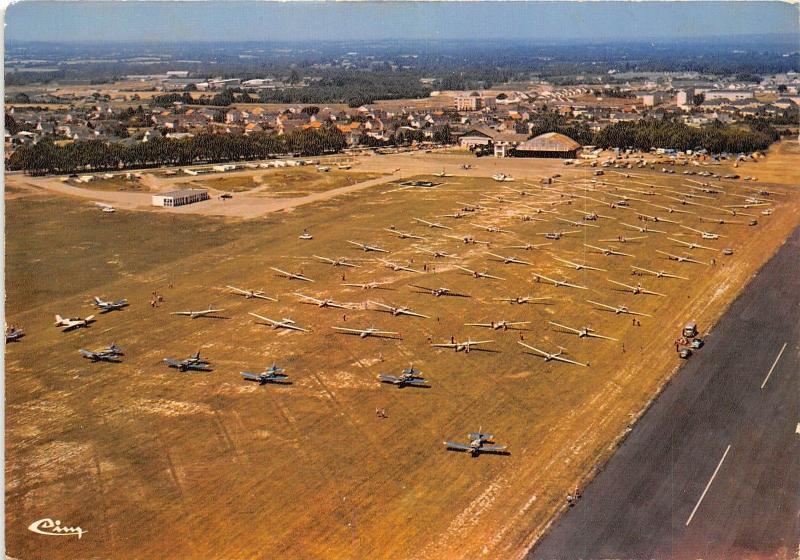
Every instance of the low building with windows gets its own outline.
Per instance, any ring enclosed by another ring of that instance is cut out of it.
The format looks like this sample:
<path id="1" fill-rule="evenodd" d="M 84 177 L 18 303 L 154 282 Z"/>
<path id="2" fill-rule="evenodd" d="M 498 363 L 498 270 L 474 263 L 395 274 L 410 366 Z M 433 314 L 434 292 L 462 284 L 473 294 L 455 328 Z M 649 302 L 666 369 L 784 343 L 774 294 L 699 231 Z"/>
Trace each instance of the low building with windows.
<path id="1" fill-rule="evenodd" d="M 153 206 L 171 207 L 175 207 L 207 200 L 210 198 L 207 190 L 203 189 L 193 189 L 190 188 L 156 194 L 152 196 L 152 202 Z"/>

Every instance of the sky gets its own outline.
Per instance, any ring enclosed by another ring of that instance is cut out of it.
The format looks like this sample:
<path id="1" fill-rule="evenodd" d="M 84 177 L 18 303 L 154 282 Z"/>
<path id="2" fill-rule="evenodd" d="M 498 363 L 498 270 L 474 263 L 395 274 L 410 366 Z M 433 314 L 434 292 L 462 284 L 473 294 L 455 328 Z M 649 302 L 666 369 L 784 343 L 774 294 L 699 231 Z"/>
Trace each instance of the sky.
<path id="1" fill-rule="evenodd" d="M 301 2 L 167 1 L 145 2 L 140 1 L 114 2 L 20 0 L 7 8 L 5 22 L 6 41 L 100 42 L 271 41 L 406 39 L 527 39 L 544 41 L 562 39 L 596 40 L 685 38 L 776 33 L 800 35 L 798 4 L 766 1 L 602 2 L 495 2 Z"/>

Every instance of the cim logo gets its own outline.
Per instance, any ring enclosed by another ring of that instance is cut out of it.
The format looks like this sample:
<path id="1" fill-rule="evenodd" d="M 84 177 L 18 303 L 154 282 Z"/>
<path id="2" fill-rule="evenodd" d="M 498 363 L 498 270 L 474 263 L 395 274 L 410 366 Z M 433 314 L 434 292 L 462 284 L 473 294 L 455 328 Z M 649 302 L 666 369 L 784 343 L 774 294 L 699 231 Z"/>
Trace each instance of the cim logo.
<path id="1" fill-rule="evenodd" d="M 34 522 L 28 526 L 28 529 L 33 532 L 43 535 L 50 536 L 77 536 L 79 540 L 87 531 L 79 527 L 62 526 L 60 520 L 54 520 L 50 518 L 44 518 Z"/>

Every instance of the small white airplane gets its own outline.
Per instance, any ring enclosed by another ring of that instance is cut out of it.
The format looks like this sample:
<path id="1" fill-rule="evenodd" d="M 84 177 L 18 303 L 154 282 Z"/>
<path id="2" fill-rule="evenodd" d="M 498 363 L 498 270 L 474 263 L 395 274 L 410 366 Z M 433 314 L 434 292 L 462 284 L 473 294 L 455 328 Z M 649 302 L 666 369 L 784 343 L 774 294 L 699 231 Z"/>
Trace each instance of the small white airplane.
<path id="1" fill-rule="evenodd" d="M 588 221 L 596 221 L 600 218 L 607 219 L 615 219 L 609 216 L 602 215 L 596 212 L 587 212 L 575 209 L 574 211 L 583 214 L 583 220 Z"/>
<path id="2" fill-rule="evenodd" d="M 505 264 L 512 264 L 531 265 L 532 263 L 517 258 L 513 256 L 505 256 L 496 254 L 489 252 L 487 254 L 502 262 Z"/>
<path id="3" fill-rule="evenodd" d="M 435 258 L 446 258 L 461 259 L 457 255 L 448 253 L 444 251 L 436 250 L 438 251 L 432 251 L 424 248 L 420 250 L 431 255 Z"/>
<path id="4" fill-rule="evenodd" d="M 491 233 L 512 233 L 511 231 L 499 228 L 499 227 L 487 225 L 475 224 L 473 222 L 472 226 L 477 227 Z"/>
<path id="5" fill-rule="evenodd" d="M 634 294 L 641 294 L 654 295 L 664 297 L 666 297 L 665 294 L 659 293 L 645 289 L 639 284 L 635 286 L 628 285 L 611 279 L 607 278 L 608 281 L 612 283 L 626 288 Z"/>
<path id="6" fill-rule="evenodd" d="M 471 216 L 471 214 L 462 212 L 463 211 L 456 211 L 456 212 L 438 216 L 441 217 L 447 217 L 455 219 L 459 219 L 469 217 Z"/>
<path id="7" fill-rule="evenodd" d="M 700 219 L 705 222 L 718 224 L 721 225 L 744 225 L 745 222 L 733 220 L 728 220 L 717 218 L 709 218 L 700 216 Z M 765 214 L 768 215 L 770 214 Z"/>
<path id="8" fill-rule="evenodd" d="M 595 267 L 581 263 L 574 262 L 554 256 L 553 258 L 558 261 L 568 265 L 576 270 L 581 270 L 585 269 L 588 270 L 603 271 L 607 271 L 604 269 Z"/>
<path id="9" fill-rule="evenodd" d="M 411 287 L 416 288 L 418 292 L 425 293 L 432 295 L 435 297 L 451 296 L 454 297 L 470 297 L 469 295 L 460 293 L 454 292 L 447 288 L 446 287 L 432 288 L 416 285 L 411 285 Z"/>
<path id="10" fill-rule="evenodd" d="M 505 248 L 525 250 L 528 251 L 539 249 L 541 247 L 550 245 L 553 243 L 543 243 L 535 244 L 527 243 L 523 245 L 518 245 L 506 246 Z"/>
<path id="11" fill-rule="evenodd" d="M 543 280 L 552 284 L 557 287 L 568 287 L 587 290 L 588 288 L 586 287 L 570 283 L 565 280 L 557 280 L 535 273 L 534 272 L 534 276 L 539 280 Z"/>
<path id="12" fill-rule="evenodd" d="M 674 260 L 681 263 L 686 262 L 707 265 L 707 263 L 693 259 L 687 256 L 682 256 L 676 255 L 662 251 L 657 250 L 655 251 L 666 256 L 670 260 Z"/>
<path id="13" fill-rule="evenodd" d="M 393 290 L 393 288 L 384 287 L 386 284 L 390 284 L 392 282 L 369 282 L 365 283 L 342 283 L 343 286 L 352 287 L 356 287 L 365 290 L 379 289 L 386 290 Z"/>
<path id="14" fill-rule="evenodd" d="M 286 278 L 290 280 L 294 279 L 309 282 L 313 282 L 315 281 L 299 273 L 293 273 L 289 272 L 273 267 L 268 267 L 272 270 L 278 273 L 278 275 Z"/>
<path id="15" fill-rule="evenodd" d="M 516 341 L 521 345 L 536 353 L 546 361 L 556 361 L 586 367 L 589 365 L 569 359 L 562 355 L 566 352 L 562 347 L 559 351 L 554 353 L 550 353 L 531 346 L 521 341 Z"/>
<path id="16" fill-rule="evenodd" d="M 262 320 L 266 322 L 274 328 L 276 329 L 281 328 L 285 329 L 298 331 L 303 332 L 309 332 L 309 329 L 303 328 L 297 325 L 292 319 L 288 318 L 284 318 L 281 320 L 275 320 L 250 312 L 250 315 Z"/>
<path id="17" fill-rule="evenodd" d="M 584 246 L 594 250 L 598 251 L 607 256 L 621 256 L 634 257 L 634 255 L 615 250 L 610 248 L 600 247 L 588 244 L 584 244 Z"/>
<path id="18" fill-rule="evenodd" d="M 479 204 L 472 204 L 460 201 L 456 201 L 457 204 L 462 205 L 461 211 L 466 212 L 473 212 L 486 209 L 485 207 Z"/>
<path id="19" fill-rule="evenodd" d="M 228 285 L 229 286 L 225 286 L 236 293 L 245 297 L 245 299 L 253 299 L 253 298 L 266 300 L 275 302 L 279 300 L 265 295 L 263 291 L 248 290 Z"/>
<path id="20" fill-rule="evenodd" d="M 80 328 L 85 328 L 95 321 L 95 316 L 91 315 L 82 319 L 77 317 L 69 318 L 64 318 L 59 315 L 55 315 L 55 327 L 62 327 L 62 332 L 66 332 Z"/>
<path id="21" fill-rule="evenodd" d="M 432 347 L 451 348 L 455 350 L 455 352 L 460 352 L 462 351 L 468 354 L 471 350 L 473 346 L 488 344 L 494 342 L 493 340 L 489 340 L 475 341 L 470 339 L 461 342 L 439 343 L 431 344 Z"/>
<path id="22" fill-rule="evenodd" d="M 615 341 L 618 341 L 618 339 L 606 336 L 600 335 L 591 328 L 587 326 L 577 329 L 552 321 L 549 321 L 549 324 L 553 325 L 571 332 L 577 334 L 581 338 L 597 338 Z"/>
<path id="23" fill-rule="evenodd" d="M 388 268 L 392 269 L 394 271 L 403 271 L 417 273 L 423 273 L 423 271 L 415 269 L 405 265 L 401 265 L 387 260 L 381 259 L 377 259 L 382 263 Z"/>
<path id="24" fill-rule="evenodd" d="M 368 337 L 385 338 L 396 338 L 401 333 L 389 331 L 382 331 L 374 327 L 370 327 L 366 329 L 355 329 L 335 326 L 331 328 L 341 334 L 356 335 L 363 339 Z"/>
<path id="25" fill-rule="evenodd" d="M 570 234 L 576 233 L 580 233 L 580 230 L 571 230 L 569 231 L 543 232 L 537 233 L 537 235 L 541 235 L 548 239 L 553 240 L 560 240 L 564 236 Z"/>
<path id="26" fill-rule="evenodd" d="M 122 299 L 114 301 L 105 301 L 100 299 L 99 297 L 95 296 L 93 299 L 93 304 L 99 309 L 101 314 L 106 313 L 112 311 L 116 311 L 128 306 L 129 304 L 127 299 Z"/>
<path id="27" fill-rule="evenodd" d="M 324 299 L 319 299 L 296 292 L 293 292 L 293 296 L 294 295 L 302 299 L 301 303 L 307 303 L 305 304 L 315 305 L 321 308 L 330 308 L 349 309 L 352 307 L 345 304 L 338 303 L 333 300 L 328 298 Z"/>
<path id="28" fill-rule="evenodd" d="M 359 268 L 360 266 L 347 261 L 343 258 L 335 259 L 331 259 L 326 257 L 322 257 L 317 255 L 313 255 L 314 258 L 323 262 L 330 264 L 335 267 L 346 267 Z"/>
<path id="29" fill-rule="evenodd" d="M 689 280 L 689 278 L 681 276 L 675 275 L 661 271 L 654 271 L 644 268 L 631 265 L 634 270 L 660 278 L 671 278 Z"/>
<path id="30" fill-rule="evenodd" d="M 466 244 L 481 244 L 490 245 L 489 241 L 478 240 L 473 237 L 468 235 L 464 236 L 461 236 L 445 234 L 445 238 L 446 237 L 460 241 Z"/>
<path id="31" fill-rule="evenodd" d="M 489 328 L 493 330 L 501 330 L 506 331 L 520 325 L 530 324 L 530 321 L 516 321 L 514 322 L 510 321 L 502 320 L 497 322 L 493 321 L 489 323 L 466 323 L 465 326 L 474 326 L 478 327 Z"/>
<path id="32" fill-rule="evenodd" d="M 532 210 L 537 214 L 547 213 L 552 214 L 559 214 L 558 212 L 554 210 L 550 210 L 539 207 L 532 206 L 527 204 L 521 204 L 519 205 L 523 207 Z"/>
<path id="33" fill-rule="evenodd" d="M 725 236 L 720 235 L 715 233 L 701 230 L 682 225 L 680 227 L 700 234 L 703 239 L 715 240 Z"/>
<path id="34" fill-rule="evenodd" d="M 413 220 L 428 226 L 430 228 L 434 228 L 450 230 L 453 229 L 449 227 L 437 222 L 432 222 L 425 220 L 417 218 L 412 218 Z"/>
<path id="35" fill-rule="evenodd" d="M 697 243 L 684 241 L 673 238 L 668 238 L 669 240 L 674 242 L 685 246 L 689 249 L 702 249 L 714 251 L 718 251 L 718 249 L 713 248 L 701 245 Z"/>
<path id="36" fill-rule="evenodd" d="M 409 239 L 426 240 L 427 238 L 392 228 L 383 228 L 384 230 L 394 234 L 401 239 Z"/>
<path id="37" fill-rule="evenodd" d="M 579 222 L 558 217 L 555 218 L 555 219 L 569 224 L 576 227 L 588 227 L 599 228 L 599 226 L 592 224 L 586 223 L 586 221 Z"/>
<path id="38" fill-rule="evenodd" d="M 413 311 L 407 307 L 398 307 L 385 304 L 379 302 L 371 301 L 367 302 L 382 308 L 377 310 L 378 311 L 391 313 L 394 316 L 399 316 L 403 315 L 424 318 L 430 318 L 429 316 L 418 313 Z"/>
<path id="39" fill-rule="evenodd" d="M 496 173 L 492 175 L 492 179 L 495 181 L 500 182 L 513 182 L 514 178 L 503 173 Z"/>
<path id="40" fill-rule="evenodd" d="M 330 166 L 317 165 L 319 166 L 316 166 L 317 171 L 324 172 L 328 172 L 332 169 L 331 168 Z"/>
<path id="41" fill-rule="evenodd" d="M 516 304 L 523 305 L 521 304 L 533 303 L 537 301 L 543 301 L 553 299 L 550 297 L 539 297 L 535 298 L 531 296 L 515 296 L 513 297 L 493 298 L 494 301 L 500 301 L 508 303 L 513 305 Z"/>
<path id="42" fill-rule="evenodd" d="M 648 203 L 649 205 L 660 209 L 665 210 L 669 213 L 692 214 L 693 216 L 694 212 L 689 211 L 676 209 L 672 207 L 666 206 L 657 205 L 652 203 Z M 663 219 L 660 221 L 664 221 Z"/>
<path id="43" fill-rule="evenodd" d="M 627 307 L 623 305 L 616 306 L 612 306 L 591 300 L 586 300 L 587 302 L 600 307 L 608 309 L 615 312 L 615 314 L 627 314 L 641 316 L 651 317 L 653 316 L 648 314 L 632 311 Z"/>
<path id="44" fill-rule="evenodd" d="M 622 243 L 626 243 L 640 240 L 649 238 L 646 236 L 637 236 L 631 237 L 619 236 L 615 238 L 600 239 L 599 242 Z"/>
<path id="45" fill-rule="evenodd" d="M 169 314 L 174 315 L 187 316 L 193 319 L 201 317 L 207 317 L 211 316 L 216 313 L 224 311 L 224 309 L 215 309 L 210 306 L 207 310 L 190 311 L 186 311 L 172 312 Z"/>
<path id="46" fill-rule="evenodd" d="M 500 277 L 489 274 L 487 271 L 482 272 L 473 270 L 457 265 L 454 267 L 466 272 L 475 278 L 481 278 L 501 280 L 506 280 Z"/>
<path id="47" fill-rule="evenodd" d="M 635 213 L 639 216 L 646 221 L 652 221 L 656 223 L 664 222 L 662 223 L 680 224 L 679 222 L 653 215 L 649 215 L 640 213 Z M 654 229 L 649 231 L 655 231 Z"/>
<path id="48" fill-rule="evenodd" d="M 441 178 L 451 177 L 454 175 L 446 173 L 444 169 L 440 172 L 434 173 L 433 176 Z"/>
<path id="49" fill-rule="evenodd" d="M 372 252 L 389 253 L 389 251 L 376 246 L 371 245 L 349 240 L 347 240 L 347 243 L 356 246 L 360 248 L 366 252 Z"/>
<path id="50" fill-rule="evenodd" d="M 646 226 L 638 226 L 621 222 L 620 223 L 624 226 L 633 229 L 642 233 L 659 233 L 666 234 L 666 231 L 653 229 Z"/>
<path id="51" fill-rule="evenodd" d="M 100 202 L 95 202 L 94 204 L 100 208 L 102 212 L 107 213 L 113 213 L 117 210 L 111 205 L 106 203 Z"/>
<path id="52" fill-rule="evenodd" d="M 305 240 L 311 240 L 314 238 L 313 237 L 309 232 L 304 230 L 304 231 L 299 237 L 298 235 L 298 239 Z"/>

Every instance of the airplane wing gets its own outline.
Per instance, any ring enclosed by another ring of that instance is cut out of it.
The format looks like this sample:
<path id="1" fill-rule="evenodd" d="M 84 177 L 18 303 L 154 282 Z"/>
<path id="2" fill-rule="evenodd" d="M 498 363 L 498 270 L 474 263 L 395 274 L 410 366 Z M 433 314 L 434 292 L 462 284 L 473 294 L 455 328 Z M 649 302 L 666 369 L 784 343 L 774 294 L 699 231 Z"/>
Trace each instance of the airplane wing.
<path id="1" fill-rule="evenodd" d="M 503 445 L 484 445 L 479 448 L 479 452 L 484 453 L 500 453 L 505 450 L 507 446 Z"/>
<path id="2" fill-rule="evenodd" d="M 467 437 L 471 440 L 481 439 L 486 440 L 493 440 L 495 435 L 483 433 L 469 433 Z"/>
<path id="3" fill-rule="evenodd" d="M 408 379 L 404 380 L 405 385 L 418 386 L 424 386 L 428 384 L 428 381 L 425 379 L 419 378 L 416 378 L 412 379 Z"/>
<path id="4" fill-rule="evenodd" d="M 402 315 L 403 314 L 410 316 L 418 317 L 423 318 L 430 318 L 430 316 L 429 316 L 412 311 L 408 309 L 406 309 L 402 311 Z"/>
<path id="5" fill-rule="evenodd" d="M 489 323 L 466 323 L 465 326 L 469 326 L 488 327 L 492 327 L 493 325 Z"/>
<path id="6" fill-rule="evenodd" d="M 397 384 L 401 381 L 400 378 L 393 376 L 384 374 L 380 374 L 376 377 L 382 382 L 387 383 Z"/>
<path id="7" fill-rule="evenodd" d="M 279 322 L 269 318 L 259 315 L 255 313 L 249 312 L 250 315 L 262 320 L 273 325 L 277 323 Z"/>
<path id="8" fill-rule="evenodd" d="M 494 342 L 493 340 L 472 341 L 470 339 L 469 341 L 466 341 L 470 344 L 468 345 L 475 345 L 486 344 Z"/>
<path id="9" fill-rule="evenodd" d="M 444 444 L 449 450 L 458 451 L 471 451 L 472 448 L 468 445 L 457 443 L 445 441 Z"/>
<path id="10" fill-rule="evenodd" d="M 262 378 L 258 375 L 253 374 L 248 372 L 241 372 L 241 377 L 242 375 L 243 379 L 248 380 L 260 382 Z"/>
<path id="11" fill-rule="evenodd" d="M 169 366 L 171 367 L 175 367 L 177 368 L 182 367 L 183 362 L 173 359 L 169 358 L 165 358 L 163 361 Z"/>
<path id="12" fill-rule="evenodd" d="M 98 353 L 83 349 L 79 349 L 79 352 L 84 356 L 89 358 L 93 358 L 98 356 Z"/>
<path id="13" fill-rule="evenodd" d="M 517 341 L 517 343 L 539 354 L 543 356 L 548 356 L 549 354 L 539 349 L 525 343 L 521 341 Z"/>
<path id="14" fill-rule="evenodd" d="M 434 347 L 453 348 L 458 346 L 458 344 L 456 343 L 434 343 L 430 345 Z"/>
<path id="15" fill-rule="evenodd" d="M 563 325 L 553 321 L 549 321 L 549 324 L 565 329 L 572 332 L 578 333 L 582 332 L 578 329 L 577 329 Z"/>
<path id="16" fill-rule="evenodd" d="M 171 312 L 170 314 L 172 315 L 189 316 L 193 315 L 193 312 L 189 311 L 182 311 L 178 312 Z"/>
<path id="17" fill-rule="evenodd" d="M 367 330 L 339 327 L 333 326 L 332 329 L 343 333 L 356 334 L 362 334 L 368 332 Z M 377 334 L 377 331 L 374 333 L 373 334 Z"/>
<path id="18" fill-rule="evenodd" d="M 589 367 L 587 366 L 589 365 L 572 360 L 559 355 L 557 356 L 553 356 L 552 359 L 558 361 L 562 362 L 576 365 L 584 367 Z"/>

